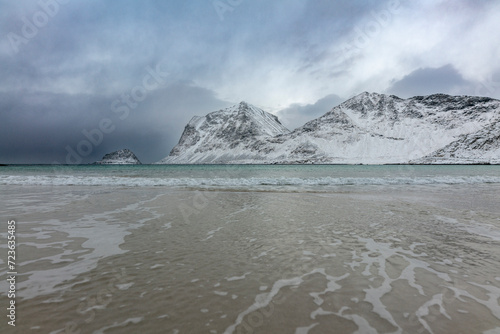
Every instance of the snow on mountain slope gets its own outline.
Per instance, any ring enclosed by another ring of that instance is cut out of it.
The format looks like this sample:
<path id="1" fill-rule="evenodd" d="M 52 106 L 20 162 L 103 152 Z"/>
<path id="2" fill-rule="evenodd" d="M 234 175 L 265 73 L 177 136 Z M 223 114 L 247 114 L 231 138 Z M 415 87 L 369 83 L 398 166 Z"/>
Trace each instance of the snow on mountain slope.
<path id="1" fill-rule="evenodd" d="M 411 162 L 421 164 L 468 164 L 472 163 L 489 164 L 500 164 L 500 121 L 498 121 L 474 133 L 461 135 L 457 140 L 434 152 L 429 155 Z"/>
<path id="2" fill-rule="evenodd" d="M 102 159 L 103 160 L 93 163 L 96 164 L 141 164 L 141 163 L 138 158 L 137 158 L 133 152 L 127 149 L 123 149 L 110 153 L 106 154 Z"/>
<path id="3" fill-rule="evenodd" d="M 269 138 L 280 136 L 290 132 L 279 121 L 277 117 L 245 102 L 241 103 L 232 107 L 210 113 L 204 117 L 194 116 L 185 128 L 180 140 L 167 157 L 157 163 L 227 163 L 259 160 L 262 156 L 255 146 Z"/>
<path id="4" fill-rule="evenodd" d="M 324 115 L 307 123 L 290 134 L 292 141 L 299 142 L 294 145 L 314 147 L 315 154 L 322 157 L 321 162 L 336 163 L 364 163 L 368 164 L 389 163 L 404 163 L 427 155 L 451 143 L 460 135 L 476 132 L 499 118 L 500 106 L 499 101 L 487 98 L 461 96 L 457 97 L 440 94 L 406 99 L 375 93 L 362 93 L 334 108 Z M 287 157 L 295 158 L 292 150 Z M 289 158 L 287 162 L 295 162 Z M 302 157 L 297 157 L 298 163 Z"/>
<path id="5" fill-rule="evenodd" d="M 453 153 L 469 163 L 498 161 L 499 128 L 493 125 L 498 123 L 500 118 L 500 101 L 489 98 L 438 94 L 402 99 L 395 96 L 365 92 L 346 101 L 320 117 L 291 132 L 283 128 L 277 118 L 245 103 L 202 117 L 193 118 L 186 128 L 179 143 L 161 163 L 328 163 L 371 164 L 420 162 L 427 163 L 422 158 L 439 154 L 449 161 L 459 161 L 451 159 Z M 480 139 L 488 137 L 489 142 L 479 148 L 474 148 Z M 449 155 L 438 151 L 456 142 L 455 146 L 447 148 Z"/>

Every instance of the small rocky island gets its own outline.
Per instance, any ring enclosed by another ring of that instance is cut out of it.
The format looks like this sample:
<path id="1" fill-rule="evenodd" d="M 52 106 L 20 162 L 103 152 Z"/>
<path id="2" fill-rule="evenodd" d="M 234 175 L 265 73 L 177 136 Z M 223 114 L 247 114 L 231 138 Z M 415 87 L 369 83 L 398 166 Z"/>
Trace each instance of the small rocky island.
<path id="1" fill-rule="evenodd" d="M 128 149 L 123 149 L 104 155 L 101 161 L 94 162 L 94 164 L 105 165 L 113 164 L 114 165 L 127 165 L 131 164 L 135 165 L 142 164 L 133 152 Z"/>

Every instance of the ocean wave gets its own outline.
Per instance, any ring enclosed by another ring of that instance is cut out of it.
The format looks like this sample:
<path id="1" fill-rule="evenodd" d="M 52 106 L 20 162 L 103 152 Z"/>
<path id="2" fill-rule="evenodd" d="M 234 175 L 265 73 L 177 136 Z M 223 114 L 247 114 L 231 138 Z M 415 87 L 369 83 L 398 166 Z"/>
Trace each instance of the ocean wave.
<path id="1" fill-rule="evenodd" d="M 500 177 L 492 176 L 440 176 L 418 177 L 325 177 L 309 178 L 287 177 L 261 177 L 239 178 L 164 178 L 142 177 L 96 176 L 66 176 L 62 175 L 18 176 L 8 175 L 10 176 L 0 176 L 0 185 L 31 185 L 54 186 L 112 186 L 135 187 L 155 187 L 160 186 L 178 188 L 244 188 L 311 187 L 354 186 L 373 185 L 439 185 L 500 183 Z"/>

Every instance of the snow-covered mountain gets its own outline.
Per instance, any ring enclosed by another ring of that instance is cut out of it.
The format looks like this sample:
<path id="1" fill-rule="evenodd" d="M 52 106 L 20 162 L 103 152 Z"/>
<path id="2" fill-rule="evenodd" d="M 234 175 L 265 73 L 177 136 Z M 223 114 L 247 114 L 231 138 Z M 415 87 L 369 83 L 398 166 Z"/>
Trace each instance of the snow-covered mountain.
<path id="1" fill-rule="evenodd" d="M 473 163 L 480 164 L 500 164 L 500 123 L 498 121 L 476 132 L 462 135 L 456 140 L 442 148 L 424 157 L 410 162 L 421 164 L 469 164 Z"/>
<path id="2" fill-rule="evenodd" d="M 283 128 L 276 117 L 245 103 L 201 117 L 196 117 L 187 125 L 179 143 L 161 163 L 347 163 L 352 164 L 415 163 L 499 163 L 500 130 L 500 101 L 485 97 L 455 96 L 440 94 L 402 99 L 395 96 L 365 92 L 346 101 L 320 117 L 291 132 Z"/>
<path id="3" fill-rule="evenodd" d="M 202 117 L 194 116 L 186 126 L 178 144 L 172 150 L 169 156 L 158 163 L 249 163 L 262 160 L 263 154 L 259 147 L 271 139 L 281 136 L 290 132 L 279 121 L 277 117 L 245 102 L 241 103 L 232 107 L 210 113 Z"/>
<path id="4" fill-rule="evenodd" d="M 137 158 L 133 152 L 127 149 L 122 149 L 120 150 L 106 154 L 102 159 L 101 161 L 98 161 L 93 164 L 141 164 L 141 163 L 138 158 Z"/>

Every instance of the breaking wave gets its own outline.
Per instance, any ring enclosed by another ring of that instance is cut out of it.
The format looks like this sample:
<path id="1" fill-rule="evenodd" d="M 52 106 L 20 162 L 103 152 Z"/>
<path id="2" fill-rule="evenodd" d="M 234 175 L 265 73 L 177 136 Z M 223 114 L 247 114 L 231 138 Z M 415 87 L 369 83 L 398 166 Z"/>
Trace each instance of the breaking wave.
<path id="1" fill-rule="evenodd" d="M 500 177 L 492 176 L 440 176 L 418 177 L 325 177 L 309 178 L 287 177 L 261 177 L 239 178 L 171 178 L 137 177 L 111 176 L 74 176 L 56 175 L 22 176 L 8 175 L 10 176 L 0 176 L 0 185 L 31 185 L 54 186 L 108 186 L 131 187 L 157 187 L 217 189 L 268 189 L 288 187 L 301 188 L 317 188 L 347 186 L 363 186 L 378 185 L 382 186 L 413 185 L 440 185 L 500 183 Z"/>

